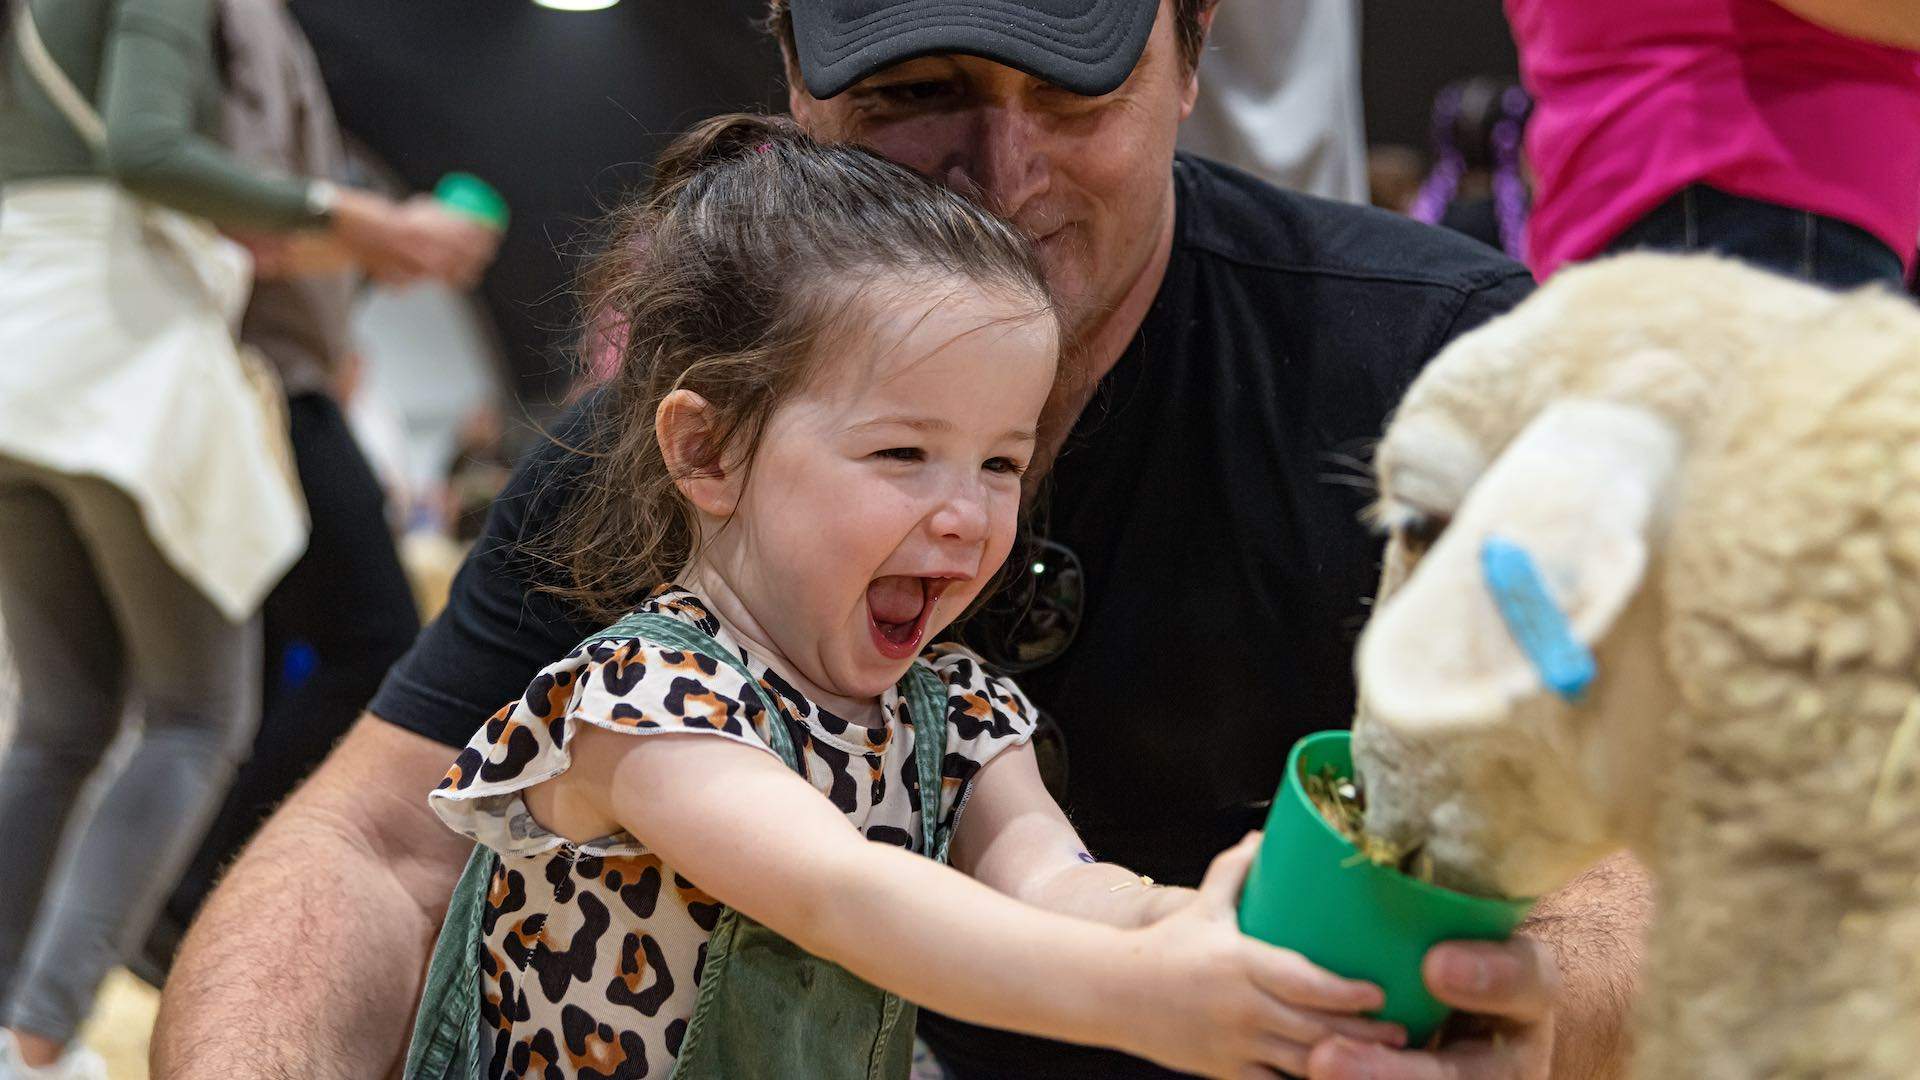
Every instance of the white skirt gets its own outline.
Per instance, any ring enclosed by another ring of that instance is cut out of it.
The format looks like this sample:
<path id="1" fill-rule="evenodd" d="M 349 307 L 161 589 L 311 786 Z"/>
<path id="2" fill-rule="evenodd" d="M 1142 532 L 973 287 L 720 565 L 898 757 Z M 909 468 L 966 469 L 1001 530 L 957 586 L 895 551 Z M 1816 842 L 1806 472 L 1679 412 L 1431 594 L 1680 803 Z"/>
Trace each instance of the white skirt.
<path id="1" fill-rule="evenodd" d="M 200 271 L 173 246 L 156 240 L 152 221 L 173 212 L 143 204 L 107 181 L 77 179 L 10 184 L 0 194 L 0 454 L 62 473 L 99 476 L 125 491 L 139 507 L 150 536 L 169 562 L 235 622 L 249 617 L 307 544 L 306 507 L 285 459 L 285 432 L 240 361 L 231 330 L 250 285 L 244 258 L 201 258 Z"/>

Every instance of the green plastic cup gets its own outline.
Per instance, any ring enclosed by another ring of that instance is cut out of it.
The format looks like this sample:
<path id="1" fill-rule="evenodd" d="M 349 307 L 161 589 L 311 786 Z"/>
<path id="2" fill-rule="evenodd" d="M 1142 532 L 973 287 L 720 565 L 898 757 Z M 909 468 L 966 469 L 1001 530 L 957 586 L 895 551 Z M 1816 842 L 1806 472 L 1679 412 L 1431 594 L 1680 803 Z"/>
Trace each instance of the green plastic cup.
<path id="1" fill-rule="evenodd" d="M 435 187 L 434 196 L 447 209 L 470 216 L 498 231 L 505 231 L 509 220 L 508 204 L 500 192 L 481 178 L 467 172 L 452 172 L 443 176 Z"/>
<path id="2" fill-rule="evenodd" d="M 1239 926 L 1246 934 L 1295 951 L 1336 974 L 1377 984 L 1384 990 L 1385 1004 L 1376 1016 L 1406 1026 L 1410 1046 L 1424 1045 L 1450 1011 L 1429 993 L 1420 974 L 1423 960 L 1431 946 L 1446 940 L 1505 940 L 1520 923 L 1534 901 L 1479 898 L 1441 888 L 1369 862 L 1321 816 L 1306 794 L 1301 779 L 1329 764 L 1351 776 L 1350 732 L 1326 731 L 1307 736 L 1294 746 L 1239 905 Z"/>

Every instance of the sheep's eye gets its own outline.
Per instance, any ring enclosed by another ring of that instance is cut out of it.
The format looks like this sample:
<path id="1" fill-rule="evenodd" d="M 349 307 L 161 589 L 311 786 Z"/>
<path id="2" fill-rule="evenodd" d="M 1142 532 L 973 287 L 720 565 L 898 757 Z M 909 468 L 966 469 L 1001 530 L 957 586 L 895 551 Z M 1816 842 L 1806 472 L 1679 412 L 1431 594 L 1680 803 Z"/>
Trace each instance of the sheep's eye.
<path id="1" fill-rule="evenodd" d="M 1439 514 L 1415 513 L 1401 526 L 1400 534 L 1403 541 L 1414 555 L 1424 554 L 1439 537 L 1450 522 L 1450 518 Z"/>

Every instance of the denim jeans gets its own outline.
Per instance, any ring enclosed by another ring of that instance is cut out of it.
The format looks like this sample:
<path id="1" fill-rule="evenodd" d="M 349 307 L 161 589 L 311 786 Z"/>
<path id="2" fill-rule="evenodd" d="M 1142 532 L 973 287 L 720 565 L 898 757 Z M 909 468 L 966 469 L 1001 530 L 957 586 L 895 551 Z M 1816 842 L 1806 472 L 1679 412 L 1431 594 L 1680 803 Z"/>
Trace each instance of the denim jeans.
<path id="1" fill-rule="evenodd" d="M 419 629 L 418 614 L 385 517 L 384 495 L 336 403 L 323 393 L 297 394 L 288 403 L 292 449 L 312 522 L 307 550 L 266 598 L 263 609 L 265 656 L 259 729 L 223 803 L 138 955 L 128 965 L 156 986 L 162 982 L 181 937 L 219 875 L 270 812 L 316 766 L 358 717 L 389 667 L 405 653 Z M 296 645 L 305 648 L 315 667 L 297 679 L 289 676 L 287 656 Z"/>
<path id="2" fill-rule="evenodd" d="M 1638 249 L 1673 251 L 1714 251 L 1797 279 L 1837 288 L 1847 288 L 1880 281 L 1897 290 L 1905 289 L 1901 257 L 1878 238 L 1858 226 L 1807 211 L 1733 195 L 1699 183 L 1682 190 L 1624 231 L 1606 250 L 1609 254 Z"/>
<path id="3" fill-rule="evenodd" d="M 58 474 L 36 465 L 0 457 L 0 615 L 18 668 L 20 693 L 12 743 L 0 758 L 0 994 L 7 999 L 6 1025 L 63 1043 L 75 1034 L 105 974 L 140 940 L 190 855 L 248 749 L 259 707 L 260 623 L 232 624 L 152 545 L 135 502 L 104 480 Z M 138 743 L 124 761 L 106 758 L 130 701 L 140 705 Z M 104 782 L 96 802 L 81 798 L 84 786 L 103 765 L 119 767 Z"/>

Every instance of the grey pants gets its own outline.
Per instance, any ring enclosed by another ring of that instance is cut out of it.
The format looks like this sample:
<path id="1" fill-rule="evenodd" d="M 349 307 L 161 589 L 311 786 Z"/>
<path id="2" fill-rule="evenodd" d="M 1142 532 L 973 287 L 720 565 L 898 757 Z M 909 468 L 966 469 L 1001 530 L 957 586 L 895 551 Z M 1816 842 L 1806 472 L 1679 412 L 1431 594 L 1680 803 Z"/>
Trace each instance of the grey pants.
<path id="1" fill-rule="evenodd" d="M 66 476 L 0 456 L 0 614 L 19 675 L 20 692 L 12 739 L 0 761 L 0 993 L 6 1026 L 65 1042 L 85 1019 L 102 978 L 140 941 L 197 843 L 247 748 L 259 712 L 259 620 L 236 626 L 173 570 L 150 541 L 130 498 L 102 480 Z M 122 727 L 132 704 L 141 722 L 137 743 L 116 773 L 102 777 L 97 801 L 80 806 L 83 789 Z"/>

